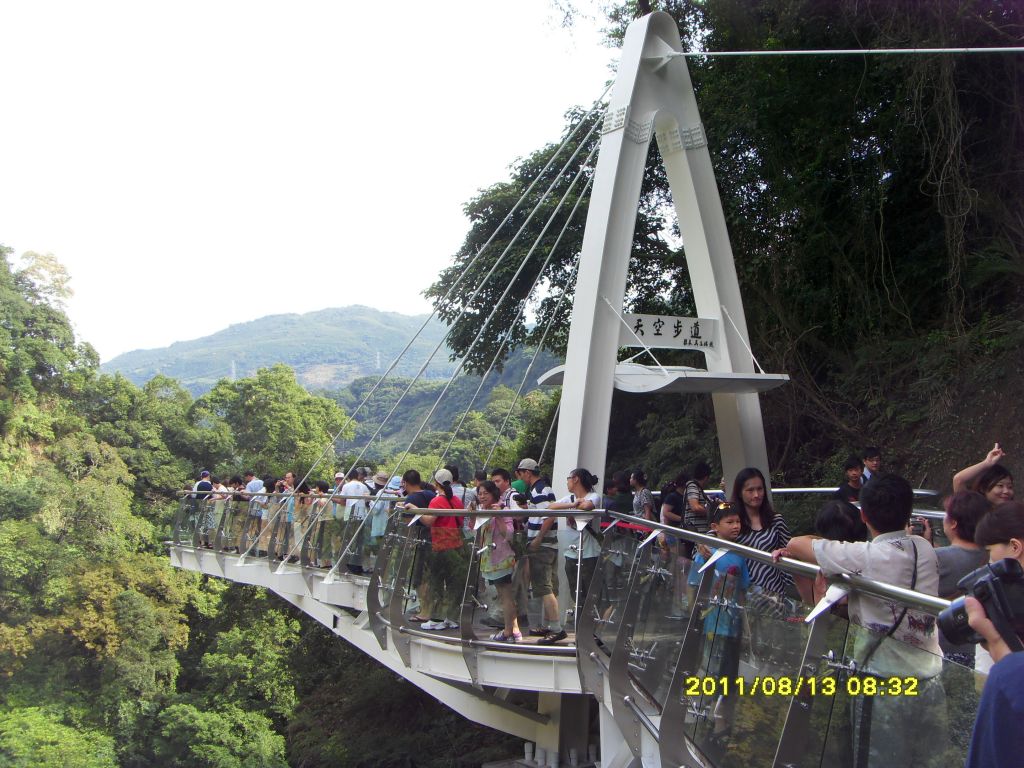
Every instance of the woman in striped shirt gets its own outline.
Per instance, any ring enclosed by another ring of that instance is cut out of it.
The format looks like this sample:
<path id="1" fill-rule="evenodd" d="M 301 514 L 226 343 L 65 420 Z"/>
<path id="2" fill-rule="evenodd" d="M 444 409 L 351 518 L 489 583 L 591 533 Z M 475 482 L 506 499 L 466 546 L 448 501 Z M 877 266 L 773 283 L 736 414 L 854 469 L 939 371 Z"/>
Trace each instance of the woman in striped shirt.
<path id="1" fill-rule="evenodd" d="M 767 497 L 765 478 L 758 468 L 748 467 L 739 472 L 734 481 L 731 502 L 733 508 L 739 510 L 742 528 L 738 543 L 767 552 L 787 545 L 791 537 L 786 521 L 773 510 Z M 767 593 L 782 594 L 792 583 L 791 576 L 772 566 L 751 560 L 748 565 L 753 586 Z"/>
<path id="2" fill-rule="evenodd" d="M 748 559 L 747 563 L 751 581 L 746 604 L 750 630 L 750 645 L 755 665 L 762 669 L 792 663 L 787 657 L 787 649 L 791 644 L 792 637 L 786 620 L 797 612 L 797 601 L 785 594 L 793 584 L 791 576 L 771 565 Z M 740 510 L 741 533 L 736 542 L 767 552 L 772 552 L 774 547 L 787 545 L 791 537 L 786 521 L 773 510 L 767 496 L 767 486 L 763 474 L 757 468 L 745 468 L 738 473 L 734 482 L 731 501 L 733 509 Z"/>

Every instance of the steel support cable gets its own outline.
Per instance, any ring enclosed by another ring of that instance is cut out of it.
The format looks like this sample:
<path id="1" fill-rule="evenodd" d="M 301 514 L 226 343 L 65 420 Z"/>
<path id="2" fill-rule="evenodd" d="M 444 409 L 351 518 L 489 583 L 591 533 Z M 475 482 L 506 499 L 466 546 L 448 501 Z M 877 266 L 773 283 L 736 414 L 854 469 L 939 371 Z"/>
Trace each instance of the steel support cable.
<path id="1" fill-rule="evenodd" d="M 455 320 L 456 323 L 465 315 L 468 309 L 516 243 L 537 212 L 561 180 L 563 175 L 567 171 L 583 148 L 600 125 L 600 121 L 595 121 L 588 132 L 573 153 L 563 165 L 556 176 L 532 209 L 523 223 L 488 272 L 478 283 L 476 288 Z M 435 347 L 398 399 L 359 453 L 348 471 L 351 472 L 353 467 L 357 466 L 374 440 L 379 436 L 384 427 L 401 404 L 408 393 L 421 377 L 447 339 L 450 331 Z M 301 546 L 305 539 L 307 533 L 322 515 L 322 508 L 308 524 L 306 530 L 297 536 L 293 551 Z M 299 483 L 305 482 L 329 451 L 333 450 L 335 437 Z M 438 398 L 442 398 L 465 363 L 464 358 Z M 445 295 L 450 295 L 455 286 L 468 272 L 468 268 L 455 282 Z M 413 438 L 413 443 L 418 438 L 426 423 L 426 419 Z M 398 466 L 404 461 L 411 449 L 412 443 L 403 454 Z M 427 421 L 436 409 L 439 401 L 433 405 L 427 417 Z M 483 252 L 482 248 L 469 266 L 472 266 Z M 530 186 L 530 190 L 543 174 L 543 170 Z M 484 326 L 485 329 L 493 315 L 493 311 Z M 469 348 L 472 349 L 477 340 L 476 338 Z M 267 526 L 271 525 L 275 520 L 269 520 Z M 577 126 L 571 135 L 575 135 L 576 130 L 581 126 Z M 550 167 L 550 163 L 545 166 L 545 170 Z M 280 511 L 275 514 L 275 519 Z M 397 471 L 397 467 L 391 474 Z M 491 239 L 496 236 L 495 232 Z M 595 151 L 596 147 L 591 153 Z"/>
<path id="2" fill-rule="evenodd" d="M 567 169 L 600 124 L 596 121 L 581 144 L 563 166 L 559 173 L 533 208 L 523 223 L 490 269 L 479 282 L 475 290 L 454 321 L 453 326 L 465 315 L 472 303 L 503 261 L 559 181 L 563 172 Z M 361 460 L 372 441 L 377 438 L 413 386 L 417 383 L 424 372 L 447 339 L 447 335 L 436 346 L 414 377 L 363 448 L 353 463 L 354 467 Z M 468 269 L 457 279 L 456 284 L 468 273 Z"/>
<path id="3" fill-rule="evenodd" d="M 530 194 L 543 176 L 550 168 L 587 121 L 600 107 L 612 84 L 610 82 L 588 111 L 563 141 L 506 215 L 473 257 L 467 267 L 456 279 L 438 302 L 436 306 L 400 353 L 349 417 L 343 428 L 333 437 L 331 443 L 321 456 L 321 460 L 335 445 L 340 435 L 397 365 L 426 327 L 438 312 L 437 305 L 443 305 L 452 295 L 463 279 L 469 273 Z M 357 466 L 358 458 L 348 471 Z M 408 391 L 399 397 L 399 403 Z M 367 444 L 371 444 L 374 437 Z"/>
<path id="4" fill-rule="evenodd" d="M 557 250 L 569 226 L 573 221 L 582 201 L 586 198 L 592 184 L 592 176 L 588 181 L 569 214 L 555 242 L 549 250 L 547 257 L 538 270 L 538 274 L 526 296 L 521 302 L 515 318 L 510 322 L 509 327 L 504 334 L 501 342 L 480 382 L 474 395 L 459 421 L 448 444 L 442 453 L 438 467 L 442 465 L 482 389 L 485 381 L 495 367 L 511 337 L 513 329 L 522 317 L 532 296 Z M 566 198 L 589 165 L 596 151 L 596 147 L 592 151 L 555 210 L 524 259 L 524 265 L 529 259 L 546 232 L 548 227 L 561 208 Z M 515 277 L 510 281 L 510 285 L 514 282 Z"/>
<path id="5" fill-rule="evenodd" d="M 558 313 L 558 311 L 569 292 L 563 291 L 547 324 L 533 356 L 527 368 L 522 381 L 516 393 L 514 400 L 505 416 L 502 425 L 485 461 L 485 466 L 489 465 L 491 459 L 507 423 L 517 403 L 531 371 L 538 358 L 548 334 Z M 568 283 L 572 282 L 577 273 L 579 265 L 578 260 L 569 277 Z M 552 427 L 554 422 L 553 418 Z M 545 449 L 547 444 L 546 440 Z"/>
<path id="6" fill-rule="evenodd" d="M 788 56 L 887 55 L 911 55 L 1009 53 L 1024 53 L 1024 47 L 947 47 L 945 48 L 904 48 L 882 49 L 837 49 L 773 50 L 719 51 L 698 51 L 674 52 L 660 58 L 734 57 L 747 56 L 753 57 L 770 56 Z"/>
<path id="7" fill-rule="evenodd" d="M 488 467 L 494 452 L 523 390 L 533 368 L 544 346 L 546 339 L 561 306 L 568 292 L 563 291 L 545 327 L 540 340 L 528 365 L 510 408 L 506 414 L 484 462 L 484 468 Z M 570 223 L 574 218 L 579 206 L 587 191 L 592 184 L 593 178 L 588 180 L 587 188 L 577 201 L 549 254 L 548 258 L 549 262 L 551 257 L 558 247 Z M 570 273 L 567 284 L 571 284 L 578 270 L 578 261 Z"/>
<path id="8" fill-rule="evenodd" d="M 613 83 L 609 83 L 590 109 L 573 128 L 486 241 L 472 258 L 465 271 L 459 275 L 439 301 L 438 305 L 444 304 L 454 292 L 462 280 L 482 256 L 547 171 L 551 168 L 556 159 L 569 144 L 587 121 L 598 109 Z M 340 436 L 354 420 L 356 416 L 395 368 L 439 310 L 435 307 L 403 349 L 362 400 L 352 412 L 297 485 L 305 483 L 328 454 L 333 451 Z M 451 332 L 450 330 L 433 351 L 376 431 L 371 437 L 347 472 L 346 476 L 356 466 L 396 409 L 426 369 Z M 274 523 L 284 505 L 281 505 L 240 558 L 249 554 L 253 546 L 270 525 Z M 498 264 L 530 220 L 540 203 L 538 203 L 499 259 Z M 580 149 L 577 149 L 561 169 L 560 173 L 566 169 Z M 595 122 L 580 146 L 592 135 L 599 122 Z M 466 312 L 464 308 L 455 322 Z M 546 200 L 546 192 L 540 202 Z"/>
<path id="9" fill-rule="evenodd" d="M 400 458 L 393 473 L 399 469 L 442 400 L 464 366 L 501 306 L 510 293 L 515 282 L 527 265 L 532 254 L 560 211 L 565 201 L 587 169 L 599 146 L 595 144 L 559 201 L 555 209 L 550 215 L 511 279 L 507 281 L 505 289 L 474 338 L 465 354 L 420 425 L 405 451 Z M 530 290 L 531 294 L 541 277 L 544 270 L 540 271 Z M 586 142 L 586 138 L 573 155 L 574 159 Z M 572 214 L 576 211 L 583 196 L 577 199 Z M 493 268 L 484 279 L 480 287 L 488 280 L 493 272 Z M 479 291 L 470 298 L 470 304 Z M 563 232 L 568 225 L 567 219 Z M 553 183 L 548 192 L 554 187 Z"/>
<path id="10" fill-rule="evenodd" d="M 554 412 L 539 458 L 537 460 L 539 466 L 543 465 L 543 460 L 545 455 L 560 412 L 561 400 L 559 400 Z"/>

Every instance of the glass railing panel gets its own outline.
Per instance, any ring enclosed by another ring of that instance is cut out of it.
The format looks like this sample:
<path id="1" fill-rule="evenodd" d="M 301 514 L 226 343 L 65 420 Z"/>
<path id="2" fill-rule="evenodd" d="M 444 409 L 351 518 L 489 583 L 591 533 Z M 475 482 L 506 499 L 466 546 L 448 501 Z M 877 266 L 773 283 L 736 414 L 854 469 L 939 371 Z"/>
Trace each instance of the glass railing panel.
<path id="1" fill-rule="evenodd" d="M 393 644 L 406 666 L 411 666 L 410 636 L 402 631 L 408 628 L 419 628 L 419 623 L 414 621 L 421 607 L 417 586 L 421 584 L 423 569 L 425 564 L 424 555 L 430 543 L 428 527 L 419 524 L 409 525 L 409 517 L 403 514 L 398 516 L 396 531 L 398 539 L 395 543 L 395 549 L 391 557 L 396 563 L 394 586 L 388 609 L 391 630 L 390 634 Z"/>
<path id="2" fill-rule="evenodd" d="M 480 524 L 476 531 L 468 572 L 471 578 L 467 582 L 464 615 L 471 619 L 466 629 L 469 637 L 479 639 L 490 639 L 496 636 L 510 640 L 505 633 L 506 625 L 516 626 L 520 610 L 517 594 L 522 592 L 526 575 L 522 556 L 517 557 L 516 551 L 522 547 L 515 539 L 510 517 L 490 517 Z M 527 604 L 519 595 L 524 615 L 528 609 Z M 525 630 L 519 627 L 520 635 Z"/>
<path id="3" fill-rule="evenodd" d="M 287 506 L 285 498 L 278 496 L 268 496 L 262 511 L 261 515 L 259 532 L 249 551 L 250 555 L 260 557 L 271 557 L 271 551 L 276 558 L 277 548 L 277 534 L 279 527 L 279 522 L 285 518 Z"/>
<path id="4" fill-rule="evenodd" d="M 425 570 L 430 553 L 430 528 L 418 522 L 409 526 L 407 516 L 403 522 L 404 530 L 404 540 L 400 558 L 397 587 L 400 591 L 403 602 L 401 612 L 402 624 L 417 624 L 416 618 L 420 617 L 419 613 L 422 607 L 419 589 L 424 588 L 424 597 L 429 598 L 427 585 L 424 581 Z"/>
<path id="5" fill-rule="evenodd" d="M 365 528 L 361 551 L 361 563 L 364 573 L 372 572 L 376 565 L 376 560 L 382 550 L 390 518 L 394 511 L 394 504 L 398 497 L 379 495 L 369 505 L 367 517 L 364 523 Z"/>
<path id="6" fill-rule="evenodd" d="M 823 762 L 828 731 L 834 718 L 843 716 L 835 707 L 835 694 L 841 673 L 835 660 L 837 651 L 845 646 L 850 625 L 845 616 L 847 607 L 843 604 L 819 615 L 811 625 L 801 667 L 786 679 L 789 695 L 783 697 L 787 712 L 776 753 L 776 764 L 789 765 L 795 768 L 817 768 L 828 763 Z M 783 677 L 779 676 L 774 682 L 777 696 Z"/>
<path id="7" fill-rule="evenodd" d="M 616 638 L 622 617 L 622 609 L 628 596 L 631 578 L 637 557 L 637 549 L 643 537 L 644 533 L 617 527 L 606 533 L 596 580 L 597 589 L 587 596 L 583 612 L 594 621 L 594 636 L 606 655 L 610 653 L 609 646 Z"/>
<path id="8" fill-rule="evenodd" d="M 380 537 L 379 552 L 369 577 L 369 583 L 366 596 L 370 627 L 381 648 L 386 650 L 388 645 L 390 618 L 390 605 L 396 584 L 398 563 L 397 557 L 403 540 L 398 530 L 401 519 L 400 514 L 394 513 L 388 516 L 384 532 Z M 328 578 L 333 578 L 334 571 L 330 571 Z"/>
<path id="9" fill-rule="evenodd" d="M 247 501 L 244 521 L 237 539 L 238 553 L 244 553 L 255 554 L 256 543 L 263 525 L 263 514 L 268 500 L 263 496 L 255 496 Z"/>
<path id="10" fill-rule="evenodd" d="M 717 681 L 724 655 L 734 648 L 725 630 L 734 625 L 733 614 L 738 613 L 741 597 L 736 594 L 735 580 L 715 571 L 710 570 L 700 575 L 706 586 L 694 596 L 688 635 L 691 643 L 696 636 L 700 638 L 694 662 L 687 670 L 676 669 L 677 673 L 684 676 L 675 687 L 685 705 L 682 733 L 706 754 L 722 752 L 714 742 L 716 736 L 716 724 L 721 718 L 722 698 L 720 690 L 714 686 L 705 687 L 705 681 Z M 663 733 L 671 733 L 675 728 L 663 718 L 661 728 Z M 715 635 L 720 625 L 723 631 L 721 639 Z M 722 720 L 719 729 L 726 723 Z M 719 614 L 723 620 L 719 625 Z"/>
<path id="11" fill-rule="evenodd" d="M 464 537 L 461 516 L 432 516 L 429 526 L 414 526 L 413 535 L 417 542 L 416 560 L 412 565 L 410 576 L 410 589 L 409 620 L 419 629 L 453 637 L 459 637 L 463 599 L 472 546 Z"/>
<path id="12" fill-rule="evenodd" d="M 227 500 L 216 496 L 202 502 L 204 513 L 201 518 L 198 533 L 198 546 L 208 549 L 214 549 L 217 531 L 222 520 Z"/>
<path id="13" fill-rule="evenodd" d="M 973 702 L 972 688 L 978 685 L 973 672 L 926 650 L 855 625 L 850 628 L 841 658 L 832 660 L 837 668 L 835 699 L 822 764 L 874 768 L 896 765 L 930 767 L 963 765 L 966 758 L 966 739 L 950 739 L 952 729 L 969 730 L 975 715 L 964 708 Z M 960 717 L 957 721 L 950 721 L 951 712 Z"/>
<path id="14" fill-rule="evenodd" d="M 641 534 L 621 524 L 605 530 L 602 548 L 595 573 L 595 584 L 586 597 L 579 618 L 576 637 L 577 655 L 582 687 L 603 701 L 604 697 L 603 679 L 609 669 L 609 660 L 624 616 L 628 598 L 631 592 L 630 581 L 633 576 Z"/>
<path id="15" fill-rule="evenodd" d="M 715 570 L 709 598 L 697 598 L 687 636 L 699 629 L 704 637 L 698 662 L 677 666 L 675 674 L 685 679 L 673 680 L 672 691 L 682 697 L 686 735 L 715 766 L 772 766 L 794 693 L 793 681 L 799 676 L 810 627 L 802 621 L 808 610 L 787 598 L 766 598 L 764 594 L 749 589 L 743 563 L 723 560 L 710 567 Z M 666 711 L 674 713 L 680 709 L 669 707 Z M 662 719 L 663 735 L 668 724 Z M 690 584 L 700 583 L 691 577 Z"/>
<path id="16" fill-rule="evenodd" d="M 274 505 L 269 527 L 270 535 L 267 549 L 271 562 L 299 563 L 303 551 L 307 546 L 307 534 L 315 534 L 320 512 L 325 501 L 317 495 L 307 494 L 284 495 Z"/>
<path id="17" fill-rule="evenodd" d="M 798 682 L 804 668 L 804 655 L 812 626 L 803 621 L 811 607 L 799 603 L 793 596 L 775 595 L 753 589 L 747 592 L 743 615 L 739 660 L 739 678 L 749 685 L 759 685 L 760 691 L 752 690 L 750 695 L 732 697 L 734 716 L 717 740 L 725 746 L 728 755 L 722 766 L 772 765 L 772 758 L 783 732 L 793 696 L 799 687 Z M 748 749 L 749 755 L 743 760 L 742 751 Z"/>
<path id="18" fill-rule="evenodd" d="M 320 517 L 313 522 L 307 530 L 302 546 L 300 561 L 304 567 L 319 568 L 330 568 L 333 564 L 326 553 L 325 546 L 327 539 L 326 531 L 329 520 L 321 510 Z"/>
<path id="19" fill-rule="evenodd" d="M 198 533 L 200 526 L 200 522 L 205 516 L 204 501 L 189 497 L 184 497 L 181 501 L 175 521 L 173 536 L 174 544 L 181 546 L 196 546 L 198 541 Z"/>
<path id="20" fill-rule="evenodd" d="M 664 533 L 642 549 L 637 561 L 637 573 L 632 586 L 639 600 L 635 625 L 629 641 L 629 665 L 630 675 L 635 684 L 660 705 L 664 702 L 679 653 L 691 603 L 700 580 L 696 577 L 689 583 L 691 560 L 684 556 L 683 542 L 668 533 Z"/>
<path id="21" fill-rule="evenodd" d="M 386 617 L 392 624 L 396 613 L 393 604 L 397 598 L 400 605 L 397 614 L 400 626 L 404 611 L 404 596 L 401 591 L 404 587 L 403 567 L 407 567 L 406 552 L 410 539 L 410 533 L 407 526 L 408 519 L 397 513 L 392 519 L 392 526 L 388 534 L 388 547 L 389 551 L 381 582 L 380 603 Z"/>
<path id="22" fill-rule="evenodd" d="M 248 521 L 248 504 L 243 500 L 231 499 L 226 502 L 218 529 L 215 544 L 217 550 L 224 552 L 238 552 L 241 539 Z"/>

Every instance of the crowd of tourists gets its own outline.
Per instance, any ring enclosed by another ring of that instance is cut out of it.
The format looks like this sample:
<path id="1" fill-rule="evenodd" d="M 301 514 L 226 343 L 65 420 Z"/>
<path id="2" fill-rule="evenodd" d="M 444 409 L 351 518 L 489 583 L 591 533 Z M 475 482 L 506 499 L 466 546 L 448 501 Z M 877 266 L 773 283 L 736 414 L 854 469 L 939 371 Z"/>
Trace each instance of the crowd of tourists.
<path id="1" fill-rule="evenodd" d="M 932 547 L 936 536 L 930 521 L 913 517 L 914 494 L 908 481 L 883 469 L 880 449 L 871 446 L 845 463 L 840 486 L 816 514 L 815 535 L 792 538 L 785 519 L 772 508 L 765 476 L 753 466 L 737 472 L 728 491 L 710 488 L 711 467 L 703 460 L 653 493 L 643 469 L 612 473 L 604 488 L 587 468 L 576 468 L 564 479 L 568 493 L 559 497 L 535 460 L 525 457 L 511 471 L 501 468 L 476 473 L 469 485 L 460 482 L 458 467 L 448 465 L 426 480 L 414 469 L 395 479 L 366 467 L 335 475 L 335 482 L 298 483 L 291 471 L 282 478 L 232 477 L 226 485 L 205 471 L 189 490 L 195 500 L 245 502 L 248 510 L 247 531 L 255 554 L 268 554 L 262 539 L 274 514 L 281 518 L 277 558 L 296 559 L 290 548 L 321 522 L 311 566 L 333 567 L 342 536 L 323 525 L 331 520 L 357 530 L 345 539 L 348 552 L 364 551 L 356 536 L 379 537 L 393 509 L 415 514 L 414 534 L 421 542 L 409 579 L 416 599 L 410 620 L 428 631 L 457 630 L 472 552 L 476 551 L 485 605 L 492 606 L 482 622 L 495 628 L 492 641 L 516 643 L 529 633 L 540 644 L 558 644 L 570 636 L 558 600 L 560 579 L 564 576 L 576 606 L 594 585 L 606 510 L 661 524 L 655 546 L 685 601 L 692 604 L 704 565 L 712 560 L 723 598 L 703 614 L 705 631 L 719 639 L 706 662 L 709 675 L 736 677 L 742 640 L 762 648 L 779 647 L 778 621 L 757 621 L 758 615 L 797 616 L 800 602 L 812 606 L 825 596 L 828 577 L 847 573 L 949 599 L 962 594 L 962 579 L 987 563 L 1008 558 L 1024 564 L 1024 505 L 1014 502 L 1013 479 L 998 443 L 981 461 L 956 473 L 941 527 L 948 546 Z M 882 678 L 913 675 L 918 681 L 918 695 L 857 703 L 854 751 L 872 762 L 885 758 L 904 765 L 928 765 L 942 759 L 935 742 L 907 739 L 901 723 L 912 713 L 917 727 L 945 735 L 950 730 L 944 688 L 950 686 L 950 669 L 991 671 L 1001 705 L 1021 708 L 1021 663 L 992 664 L 1008 655 L 979 604 L 968 600 L 972 623 L 989 632 L 993 655 L 972 643 L 953 643 L 940 635 L 933 615 L 856 592 L 830 609 L 871 632 L 853 645 L 860 672 Z M 795 578 L 771 563 L 694 543 L 671 529 L 688 530 L 770 553 L 819 565 L 818 580 Z M 1015 738 L 980 721 L 971 746 L 971 765 L 983 765 Z M 728 736 L 730 713 L 716 719 L 716 736 Z M 202 527 L 199 546 L 211 547 L 210 524 Z M 345 567 L 360 574 L 363 565 L 354 557 Z M 559 531 L 571 531 L 572 545 L 559 541 Z M 531 623 L 530 599 L 538 612 Z M 367 524 L 378 513 L 382 521 Z M 739 605 L 748 613 L 740 620 Z"/>

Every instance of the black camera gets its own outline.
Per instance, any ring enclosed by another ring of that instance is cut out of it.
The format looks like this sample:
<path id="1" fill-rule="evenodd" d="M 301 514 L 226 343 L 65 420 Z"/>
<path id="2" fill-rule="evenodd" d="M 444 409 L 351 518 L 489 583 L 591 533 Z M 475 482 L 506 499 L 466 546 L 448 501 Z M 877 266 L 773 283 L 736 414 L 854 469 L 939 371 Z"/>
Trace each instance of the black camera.
<path id="1" fill-rule="evenodd" d="M 1024 569 L 1018 560 L 1011 557 L 983 566 L 963 577 L 957 584 L 958 589 L 975 598 L 982 604 L 987 615 L 1009 644 L 1013 647 L 1015 638 L 1006 638 L 1007 631 L 1012 631 L 1019 637 L 1024 637 Z M 979 643 L 983 639 L 969 626 L 964 597 L 959 597 L 938 615 L 937 623 L 948 642 L 954 644 Z"/>

